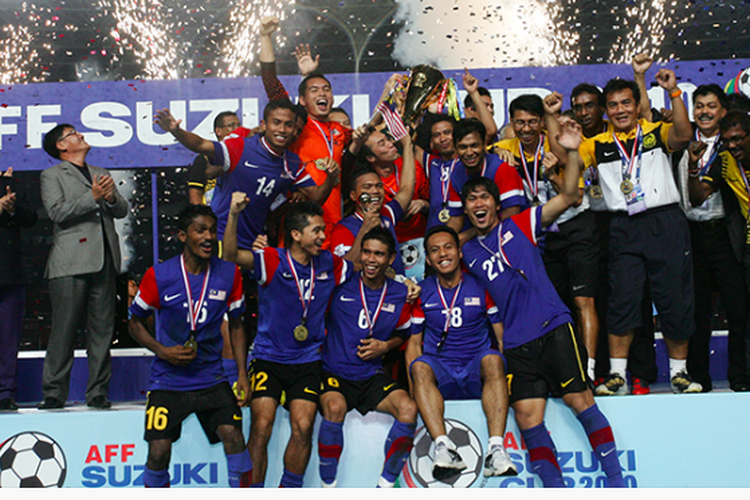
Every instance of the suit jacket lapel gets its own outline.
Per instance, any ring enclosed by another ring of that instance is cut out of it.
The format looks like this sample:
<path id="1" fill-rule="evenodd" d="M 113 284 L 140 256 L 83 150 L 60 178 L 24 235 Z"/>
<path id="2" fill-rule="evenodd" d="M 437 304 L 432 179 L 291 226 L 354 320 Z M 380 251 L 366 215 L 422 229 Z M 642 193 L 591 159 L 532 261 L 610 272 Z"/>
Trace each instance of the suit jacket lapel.
<path id="1" fill-rule="evenodd" d="M 62 164 L 64 170 L 88 187 L 92 187 L 92 184 L 79 169 L 79 168 L 69 162 L 65 161 Z M 88 170 L 93 180 L 93 175 L 88 165 L 89 164 L 84 164 L 85 168 Z"/>

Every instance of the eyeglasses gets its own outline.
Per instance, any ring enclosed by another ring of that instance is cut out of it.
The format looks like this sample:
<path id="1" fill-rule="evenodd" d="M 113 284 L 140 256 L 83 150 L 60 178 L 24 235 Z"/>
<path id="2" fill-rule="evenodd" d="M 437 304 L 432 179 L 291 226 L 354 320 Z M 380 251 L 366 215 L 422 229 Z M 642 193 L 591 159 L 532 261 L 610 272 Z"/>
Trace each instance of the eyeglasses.
<path id="1" fill-rule="evenodd" d="M 73 130 L 61 137 L 58 141 L 59 142 L 61 142 L 70 136 L 78 134 L 78 133 L 74 128 Z"/>
<path id="2" fill-rule="evenodd" d="M 722 145 L 727 146 L 729 146 L 733 144 L 738 144 L 742 142 L 746 138 L 748 134 L 743 134 L 745 135 L 736 135 L 732 137 L 721 137 L 720 141 Z"/>
<path id="3" fill-rule="evenodd" d="M 525 127 L 527 125 L 533 128 L 539 126 L 542 122 L 538 119 L 532 119 L 527 121 L 521 120 L 514 120 L 513 122 L 516 127 L 520 129 Z"/>

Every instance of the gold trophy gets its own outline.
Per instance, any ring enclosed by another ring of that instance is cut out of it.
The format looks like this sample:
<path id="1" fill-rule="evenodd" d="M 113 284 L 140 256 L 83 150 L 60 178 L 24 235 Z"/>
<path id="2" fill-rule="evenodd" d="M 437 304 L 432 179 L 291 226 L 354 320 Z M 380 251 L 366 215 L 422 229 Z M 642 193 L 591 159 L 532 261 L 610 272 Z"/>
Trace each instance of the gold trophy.
<path id="1" fill-rule="evenodd" d="M 419 118 L 425 109 L 437 99 L 437 95 L 445 79 L 442 73 L 435 67 L 428 65 L 419 65 L 412 68 L 407 89 L 405 101 L 405 107 L 403 115 L 403 120 L 405 125 L 415 127 Z"/>

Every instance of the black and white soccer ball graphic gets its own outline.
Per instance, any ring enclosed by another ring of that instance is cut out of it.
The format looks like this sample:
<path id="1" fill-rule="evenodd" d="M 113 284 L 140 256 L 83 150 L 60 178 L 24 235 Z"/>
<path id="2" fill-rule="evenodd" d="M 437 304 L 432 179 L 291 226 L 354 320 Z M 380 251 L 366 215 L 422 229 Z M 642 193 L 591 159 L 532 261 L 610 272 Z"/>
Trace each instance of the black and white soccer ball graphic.
<path id="1" fill-rule="evenodd" d="M 457 451 L 461 456 L 467 467 L 461 474 L 442 480 L 435 479 L 432 474 L 434 451 L 434 443 L 426 428 L 422 427 L 415 436 L 414 445 L 409 457 L 409 467 L 414 477 L 422 487 L 435 488 L 445 487 L 462 488 L 471 486 L 481 474 L 483 463 L 483 450 L 479 438 L 473 430 L 462 422 L 452 419 L 445 419 L 446 432 L 449 438 L 455 443 Z"/>
<path id="2" fill-rule="evenodd" d="M 738 76 L 737 87 L 743 95 L 750 97 L 750 67 L 741 72 Z"/>
<path id="3" fill-rule="evenodd" d="M 62 487 L 66 478 L 67 465 L 65 456 L 62 449 L 57 442 L 46 434 L 28 431 L 20 433 L 13 436 L 0 445 L 0 488 L 37 487 Z"/>
<path id="4" fill-rule="evenodd" d="M 420 258 L 420 248 L 410 242 L 405 242 L 400 247 L 402 262 L 406 268 L 411 268 L 419 262 Z"/>

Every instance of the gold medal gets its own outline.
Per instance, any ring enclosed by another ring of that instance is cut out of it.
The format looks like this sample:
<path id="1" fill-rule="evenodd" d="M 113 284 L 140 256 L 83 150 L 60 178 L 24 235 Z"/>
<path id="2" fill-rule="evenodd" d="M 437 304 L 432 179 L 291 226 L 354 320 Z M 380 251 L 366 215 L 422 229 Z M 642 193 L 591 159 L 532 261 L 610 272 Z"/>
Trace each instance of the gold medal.
<path id="1" fill-rule="evenodd" d="M 627 195 L 631 193 L 633 191 L 634 187 L 633 183 L 628 179 L 626 179 L 621 182 L 620 187 L 621 190 L 623 194 Z"/>
<path id="2" fill-rule="evenodd" d="M 183 346 L 186 348 L 190 349 L 197 352 L 198 348 L 198 345 L 195 339 L 194 332 L 191 332 L 189 339 L 185 342 Z"/>
<path id="3" fill-rule="evenodd" d="M 327 168 L 327 163 L 325 158 L 319 158 L 315 160 L 315 164 L 316 168 L 322 171 L 326 170 Z"/>
<path id="4" fill-rule="evenodd" d="M 304 342 L 308 337 L 309 333 L 307 328 L 304 325 L 300 324 L 294 328 L 293 334 L 295 339 L 300 342 Z"/>
<path id="5" fill-rule="evenodd" d="M 440 212 L 439 211 L 438 218 L 441 223 L 447 223 L 450 219 L 450 214 L 448 210 L 448 209 L 443 208 Z"/>
<path id="6" fill-rule="evenodd" d="M 589 195 L 594 199 L 599 199 L 603 198 L 603 192 L 601 186 L 597 185 L 592 185 L 589 191 Z"/>
<path id="7" fill-rule="evenodd" d="M 532 202 L 532 206 L 535 207 L 541 206 L 540 205 L 541 203 L 538 197 L 535 196 Z"/>

